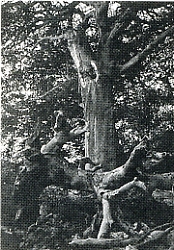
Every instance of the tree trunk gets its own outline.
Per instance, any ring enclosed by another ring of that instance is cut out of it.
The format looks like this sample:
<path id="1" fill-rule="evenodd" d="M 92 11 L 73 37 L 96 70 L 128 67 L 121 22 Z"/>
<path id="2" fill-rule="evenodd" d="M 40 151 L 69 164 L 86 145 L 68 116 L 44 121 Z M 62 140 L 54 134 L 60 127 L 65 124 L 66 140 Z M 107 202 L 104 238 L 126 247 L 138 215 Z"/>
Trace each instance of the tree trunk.
<path id="1" fill-rule="evenodd" d="M 110 79 L 108 75 L 102 71 L 100 60 L 94 62 L 90 57 L 86 55 L 81 47 L 77 44 L 76 40 L 71 38 L 72 39 L 68 39 L 70 52 L 76 66 L 78 72 L 80 88 L 81 92 L 82 100 L 84 108 L 84 113 L 85 119 L 88 124 L 88 131 L 85 135 L 85 156 L 91 158 L 92 161 L 97 164 L 102 164 L 103 170 L 109 170 L 114 169 L 117 164 L 116 161 L 116 149 L 118 145 L 118 141 L 116 138 L 116 134 L 114 126 L 113 115 L 113 105 L 112 84 Z"/>
<path id="2" fill-rule="evenodd" d="M 100 76 L 97 82 L 93 81 L 91 83 L 91 88 L 86 101 L 85 106 L 86 104 L 85 111 L 85 118 L 89 124 L 89 133 L 86 133 L 86 141 L 85 139 L 86 147 L 86 156 L 90 157 L 95 163 L 102 164 L 105 170 L 109 170 L 115 168 L 116 164 L 116 148 L 115 131 L 114 127 L 112 109 L 113 105 L 112 90 L 110 87 L 109 80 L 106 76 Z"/>

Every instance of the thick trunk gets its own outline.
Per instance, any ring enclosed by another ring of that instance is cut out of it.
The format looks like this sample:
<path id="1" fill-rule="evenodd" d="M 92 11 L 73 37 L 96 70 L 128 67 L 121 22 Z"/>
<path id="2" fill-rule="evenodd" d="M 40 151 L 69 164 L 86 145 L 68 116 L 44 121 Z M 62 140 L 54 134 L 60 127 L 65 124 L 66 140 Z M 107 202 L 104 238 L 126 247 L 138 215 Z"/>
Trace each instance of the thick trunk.
<path id="1" fill-rule="evenodd" d="M 102 70 L 100 66 L 100 59 L 97 63 L 92 60 L 74 40 L 69 39 L 69 49 L 72 57 L 76 66 L 78 73 L 81 93 L 84 110 L 85 119 L 88 124 L 89 129 L 85 136 L 85 153 L 87 157 L 90 157 L 93 162 L 98 164 L 102 164 L 105 170 L 113 169 L 117 165 L 116 160 L 116 149 L 118 144 L 118 140 L 116 140 L 112 109 L 113 105 L 112 84 L 110 79 Z"/>
<path id="2" fill-rule="evenodd" d="M 109 79 L 105 76 L 100 76 L 97 82 L 91 81 L 91 88 L 86 101 L 85 106 L 86 104 L 85 113 L 85 117 L 88 122 L 89 126 L 89 133 L 86 133 L 85 144 L 86 142 L 86 156 L 90 157 L 95 163 L 102 164 L 105 170 L 113 169 L 116 165 L 116 148 L 115 131 L 113 121 L 112 108 L 113 106 L 112 91 L 108 83 Z"/>

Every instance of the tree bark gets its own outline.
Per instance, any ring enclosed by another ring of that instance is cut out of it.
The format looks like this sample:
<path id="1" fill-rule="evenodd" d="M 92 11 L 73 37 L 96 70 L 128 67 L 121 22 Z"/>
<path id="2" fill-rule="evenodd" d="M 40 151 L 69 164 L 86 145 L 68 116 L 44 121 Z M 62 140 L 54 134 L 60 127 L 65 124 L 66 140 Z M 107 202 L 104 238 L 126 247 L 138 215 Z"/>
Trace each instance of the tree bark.
<path id="1" fill-rule="evenodd" d="M 91 158 L 92 161 L 97 164 L 101 164 L 105 170 L 109 170 L 115 168 L 116 164 L 116 154 L 115 147 L 118 142 L 116 140 L 112 109 L 113 107 L 113 102 L 112 85 L 108 76 L 102 72 L 102 68 L 100 64 L 100 59 L 98 62 L 94 62 L 84 51 L 82 47 L 78 45 L 78 43 L 71 33 L 71 37 L 68 37 L 69 50 L 76 66 L 78 73 L 80 87 L 83 105 L 84 107 L 84 114 L 86 122 L 89 124 L 89 131 L 85 135 L 85 156 Z"/>
<path id="2" fill-rule="evenodd" d="M 90 157 L 95 163 L 102 164 L 105 170 L 109 170 L 115 168 L 117 160 L 116 157 L 116 150 L 115 131 L 113 122 L 112 105 L 113 107 L 112 98 L 112 91 L 110 85 L 106 76 L 101 76 L 96 83 L 92 81 L 91 88 L 88 98 L 86 102 L 86 108 L 85 113 L 86 119 L 89 123 L 89 133 L 86 134 L 86 156 Z"/>

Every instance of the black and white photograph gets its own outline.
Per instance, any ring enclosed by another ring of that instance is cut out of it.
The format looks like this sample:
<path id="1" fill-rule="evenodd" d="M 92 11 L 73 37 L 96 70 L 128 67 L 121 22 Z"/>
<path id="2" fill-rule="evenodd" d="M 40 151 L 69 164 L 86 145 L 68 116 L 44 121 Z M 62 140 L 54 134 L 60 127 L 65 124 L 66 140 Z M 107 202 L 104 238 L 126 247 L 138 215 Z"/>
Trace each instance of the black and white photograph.
<path id="1" fill-rule="evenodd" d="M 174 250 L 174 1 L 61 1 L 6 0 L 1 0 L 1 7 L 1 250 Z"/>

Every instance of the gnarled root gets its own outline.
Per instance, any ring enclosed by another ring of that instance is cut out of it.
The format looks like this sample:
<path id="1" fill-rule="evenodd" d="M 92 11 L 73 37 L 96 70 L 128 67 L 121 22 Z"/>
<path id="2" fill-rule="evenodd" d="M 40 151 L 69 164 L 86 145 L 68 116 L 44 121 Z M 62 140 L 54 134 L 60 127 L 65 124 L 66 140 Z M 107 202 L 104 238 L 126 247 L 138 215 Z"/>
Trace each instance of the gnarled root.
<path id="1" fill-rule="evenodd" d="M 113 222 L 113 220 L 111 214 L 110 205 L 108 200 L 104 198 L 102 198 L 102 202 L 103 214 L 103 218 L 99 231 L 97 238 L 98 239 L 103 238 L 107 236 L 108 236 L 111 226 Z"/>
<path id="2" fill-rule="evenodd" d="M 100 249 L 115 247 L 123 247 L 128 245 L 131 244 L 133 245 L 134 244 L 138 241 L 137 240 L 136 238 L 132 238 L 123 240 L 117 239 L 103 239 L 90 238 L 86 239 L 74 239 L 68 244 L 70 244 L 77 247 L 96 247 Z"/>
<path id="3" fill-rule="evenodd" d="M 135 177 L 134 180 L 125 184 L 119 188 L 115 190 L 111 191 L 106 191 L 102 190 L 102 192 L 104 192 L 102 196 L 103 198 L 107 199 L 111 199 L 112 197 L 125 192 L 129 190 L 134 187 L 138 187 L 144 190 L 145 191 L 146 191 L 146 187 L 144 183 L 144 182 L 137 180 L 137 177 Z"/>
<path id="4" fill-rule="evenodd" d="M 102 195 L 102 202 L 103 214 L 103 218 L 99 231 L 97 238 L 99 239 L 108 236 L 113 220 L 111 215 L 111 211 L 109 201 L 112 197 L 125 192 L 126 191 L 130 190 L 133 187 L 138 187 L 146 191 L 146 187 L 144 183 L 140 181 L 139 182 L 135 176 L 134 180 L 124 185 L 117 189 L 112 191 L 108 191 L 100 190 L 100 194 Z"/>

